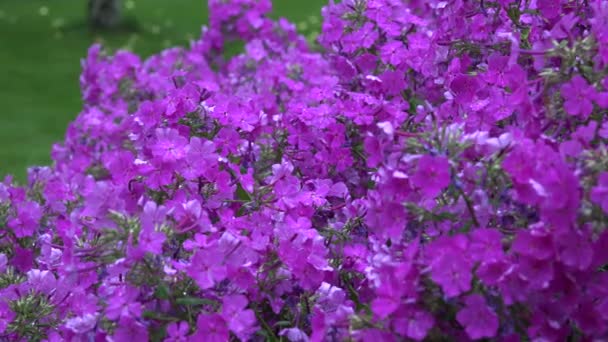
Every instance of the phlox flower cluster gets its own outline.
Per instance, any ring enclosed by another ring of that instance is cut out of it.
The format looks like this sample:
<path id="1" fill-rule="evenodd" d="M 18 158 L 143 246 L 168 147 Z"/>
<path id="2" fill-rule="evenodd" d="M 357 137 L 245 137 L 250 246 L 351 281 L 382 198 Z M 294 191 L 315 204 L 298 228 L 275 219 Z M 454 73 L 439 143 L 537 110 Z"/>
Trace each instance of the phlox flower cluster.
<path id="1" fill-rule="evenodd" d="M 608 2 L 601 0 L 464 1 L 416 0 L 348 0 L 324 6 L 322 29 L 315 44 L 301 37 L 289 21 L 270 19 L 270 0 L 210 0 L 210 24 L 188 48 L 171 48 L 145 60 L 125 50 L 109 56 L 96 44 L 82 63 L 83 112 L 69 125 L 64 142 L 52 147 L 53 166 L 29 168 L 27 185 L 15 186 L 9 177 L 0 184 L 0 339 L 30 341 L 337 341 L 470 340 L 525 341 L 608 340 Z M 224 50 L 237 40 L 244 44 L 244 52 L 230 57 Z"/>

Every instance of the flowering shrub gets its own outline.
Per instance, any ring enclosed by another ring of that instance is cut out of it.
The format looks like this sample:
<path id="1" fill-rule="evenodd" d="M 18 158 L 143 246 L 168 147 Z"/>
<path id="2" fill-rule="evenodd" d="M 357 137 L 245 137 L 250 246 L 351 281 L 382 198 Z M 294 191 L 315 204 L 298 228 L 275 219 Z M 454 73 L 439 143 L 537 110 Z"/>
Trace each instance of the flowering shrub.
<path id="1" fill-rule="evenodd" d="M 8 340 L 209 341 L 244 340 L 332 341 L 471 340 L 488 338 L 504 341 L 605 340 L 608 336 L 608 60 L 608 3 L 601 0 L 547 0 L 525 1 L 351 0 L 325 6 L 319 44 L 312 46 L 286 20 L 269 20 L 269 0 L 210 1 L 211 22 L 189 49 L 173 48 L 143 61 L 127 51 L 108 56 L 94 45 L 82 65 L 83 111 L 69 127 L 63 144 L 53 147 L 53 167 L 30 168 L 27 187 L 12 186 L 10 178 L 0 185 L 0 334 Z M 225 45 L 236 40 L 244 41 L 244 53 L 228 58 L 223 55 Z"/>

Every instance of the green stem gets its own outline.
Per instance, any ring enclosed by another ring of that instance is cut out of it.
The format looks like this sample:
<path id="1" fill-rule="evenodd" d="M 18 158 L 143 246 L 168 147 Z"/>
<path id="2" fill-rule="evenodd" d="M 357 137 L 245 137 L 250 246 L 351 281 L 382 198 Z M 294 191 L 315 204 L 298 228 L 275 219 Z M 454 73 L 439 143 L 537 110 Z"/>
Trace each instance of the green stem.
<path id="1" fill-rule="evenodd" d="M 263 328 L 268 334 L 270 341 L 278 341 L 278 337 L 274 334 L 273 330 L 269 325 L 263 318 L 256 308 L 254 311 L 255 314 L 257 319 L 261 324 Z"/>
<path id="2" fill-rule="evenodd" d="M 481 227 L 480 226 L 479 221 L 478 221 L 471 201 L 465 193 L 461 186 L 457 186 L 459 192 L 465 201 L 468 210 L 470 215 L 471 215 L 473 221 L 473 225 L 477 228 Z"/>

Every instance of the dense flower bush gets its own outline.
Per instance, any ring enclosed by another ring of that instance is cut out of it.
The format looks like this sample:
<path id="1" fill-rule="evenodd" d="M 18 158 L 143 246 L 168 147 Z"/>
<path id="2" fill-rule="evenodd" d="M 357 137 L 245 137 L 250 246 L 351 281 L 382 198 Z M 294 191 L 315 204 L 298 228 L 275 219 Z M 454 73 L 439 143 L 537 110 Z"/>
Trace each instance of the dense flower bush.
<path id="1" fill-rule="evenodd" d="M 81 82 L 85 108 L 68 129 L 64 143 L 53 148 L 53 167 L 30 168 L 27 187 L 15 187 L 8 178 L 0 186 L 0 332 L 6 340 L 131 341 L 150 340 L 181 341 L 269 340 L 318 341 L 476 340 L 525 341 L 608 340 L 608 2 L 601 0 L 497 0 L 493 1 L 351 0 L 325 6 L 318 44 L 309 44 L 288 21 L 269 19 L 270 0 L 210 1 L 211 22 L 189 49 L 172 48 L 144 61 L 124 50 L 110 57 L 94 45 L 83 63 Z M 228 43 L 244 41 L 244 52 L 231 58 L 222 53 Z"/>

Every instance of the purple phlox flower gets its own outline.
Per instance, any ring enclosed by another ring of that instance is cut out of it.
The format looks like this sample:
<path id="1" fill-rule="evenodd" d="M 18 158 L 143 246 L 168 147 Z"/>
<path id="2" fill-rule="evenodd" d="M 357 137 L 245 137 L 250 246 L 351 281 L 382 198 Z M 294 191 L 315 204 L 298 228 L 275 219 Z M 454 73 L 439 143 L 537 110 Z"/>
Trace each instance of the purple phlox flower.
<path id="1" fill-rule="evenodd" d="M 56 290 L 57 280 L 54 274 L 48 270 L 32 269 L 27 272 L 27 284 L 30 289 L 40 293 L 49 294 Z"/>
<path id="2" fill-rule="evenodd" d="M 14 255 L 11 261 L 12 265 L 19 271 L 25 273 L 32 268 L 34 259 L 33 252 L 31 249 L 26 249 L 19 247 L 15 247 L 14 251 Z"/>
<path id="3" fill-rule="evenodd" d="M 355 52 L 358 48 L 368 49 L 374 45 L 379 36 L 378 30 L 377 30 L 372 22 L 367 22 L 360 27 L 360 28 L 349 33 L 345 35 L 342 41 L 343 45 L 343 51 L 349 54 Z"/>
<path id="4" fill-rule="evenodd" d="M 38 227 L 43 214 L 42 209 L 38 203 L 29 201 L 26 201 L 18 204 L 16 209 L 17 215 L 8 221 L 8 227 L 12 229 L 17 238 L 32 236 Z"/>
<path id="5" fill-rule="evenodd" d="M 258 39 L 254 39 L 246 44 L 245 49 L 247 53 L 254 61 L 258 62 L 265 58 L 267 54 L 264 46 L 264 42 L 262 40 Z"/>
<path id="6" fill-rule="evenodd" d="M 595 137 L 598 125 L 596 121 L 591 121 L 586 125 L 579 126 L 576 130 L 571 136 L 576 139 L 586 146 L 588 146 Z"/>
<path id="7" fill-rule="evenodd" d="M 156 132 L 156 139 L 151 148 L 152 155 L 160 161 L 164 163 L 172 163 L 183 160 L 187 153 L 188 139 L 179 134 L 178 130 L 167 128 L 159 128 Z"/>
<path id="8" fill-rule="evenodd" d="M 559 229 L 566 228 L 573 224 L 576 220 L 580 204 L 581 196 L 579 178 L 571 171 L 567 165 L 558 159 L 554 165 L 543 167 L 539 167 L 538 172 L 539 176 L 538 181 L 539 186 L 534 188 L 542 199 L 541 204 L 541 217 L 548 223 Z"/>
<path id="9" fill-rule="evenodd" d="M 449 86 L 452 93 L 456 102 L 461 105 L 469 105 L 473 100 L 480 86 L 478 79 L 476 77 L 467 75 L 458 75 L 451 81 Z"/>
<path id="10" fill-rule="evenodd" d="M 284 329 L 279 332 L 279 336 L 284 336 L 291 342 L 309 342 L 310 340 L 308 336 L 305 332 L 304 332 L 298 328 L 286 328 L 288 329 Z"/>
<path id="11" fill-rule="evenodd" d="M 380 49 L 380 57 L 383 62 L 387 64 L 390 64 L 394 66 L 398 66 L 402 64 L 406 58 L 407 52 L 402 42 L 394 40 L 391 40 L 383 45 Z"/>
<path id="12" fill-rule="evenodd" d="M 558 41 L 568 38 L 569 34 L 573 29 L 579 20 L 578 14 L 574 13 L 569 13 L 563 16 L 562 16 L 560 20 L 555 24 L 550 32 L 552 38 Z"/>
<path id="13" fill-rule="evenodd" d="M 493 121 L 500 121 L 505 119 L 509 117 L 513 114 L 514 110 L 513 103 L 512 99 L 508 96 L 502 91 L 496 91 L 489 96 L 490 103 L 485 109 L 488 115 L 492 117 Z"/>
<path id="14" fill-rule="evenodd" d="M 603 138 L 606 139 L 608 139 L 608 121 L 604 122 L 598 132 L 598 135 Z"/>
<path id="15" fill-rule="evenodd" d="M 311 288 L 318 287 L 324 277 L 324 272 L 333 270 L 328 261 L 326 256 L 327 250 L 324 244 L 324 239 L 320 236 L 316 230 L 308 228 L 295 231 L 293 225 L 289 231 L 281 232 L 281 241 L 278 249 L 278 253 L 281 259 L 300 280 L 303 287 Z M 302 227 L 310 227 L 310 221 L 305 218 L 299 218 L 296 222 L 290 218 L 286 223 L 291 222 Z"/>
<path id="16" fill-rule="evenodd" d="M 545 18 L 549 19 L 553 19 L 559 16 L 562 10 L 561 7 L 561 0 L 537 0 L 536 7 Z"/>
<path id="17" fill-rule="evenodd" d="M 8 304 L 4 301 L 0 301 L 0 333 L 4 333 L 9 324 L 12 322 L 15 317 L 15 313 L 11 310 Z"/>
<path id="18" fill-rule="evenodd" d="M 188 83 L 182 88 L 171 90 L 168 95 L 165 104 L 165 116 L 173 120 L 177 119 L 196 109 L 200 103 L 200 92 L 197 86 L 192 83 Z"/>
<path id="19" fill-rule="evenodd" d="M 443 237 L 436 240 L 427 250 L 430 261 L 429 263 L 431 279 L 441 286 L 445 296 L 449 298 L 457 296 L 471 289 L 473 263 L 470 257 L 467 253 L 469 243 L 467 237 L 459 234 L 452 237 Z"/>
<path id="20" fill-rule="evenodd" d="M 405 305 L 398 309 L 392 322 L 393 329 L 399 334 L 416 341 L 420 341 L 426 338 L 428 333 L 435 324 L 435 319 L 431 314 L 415 305 Z"/>
<path id="21" fill-rule="evenodd" d="M 256 323 L 256 318 L 252 309 L 246 309 L 249 302 L 245 296 L 241 295 L 232 295 L 223 297 L 221 314 L 231 332 L 232 332 L 242 340 L 247 340 L 254 331 L 254 326 Z"/>
<path id="22" fill-rule="evenodd" d="M 167 332 L 168 336 L 165 338 L 164 342 L 184 342 L 188 341 L 187 336 L 189 332 L 189 326 L 188 322 L 182 321 L 178 322 L 174 322 L 170 323 L 167 327 Z"/>
<path id="23" fill-rule="evenodd" d="M 135 114 L 134 123 L 142 129 L 147 130 L 152 128 L 157 125 L 161 118 L 164 109 L 163 104 L 159 101 L 143 101 L 140 105 L 137 112 Z"/>
<path id="24" fill-rule="evenodd" d="M 528 204 L 536 204 L 539 198 L 536 192 L 532 187 L 531 178 L 535 176 L 535 172 L 536 162 L 533 156 L 534 150 L 529 146 L 520 142 L 505 158 L 502 163 L 502 166 L 514 181 L 514 186 L 517 193 L 517 198 L 518 200 Z"/>
<path id="25" fill-rule="evenodd" d="M 384 266 L 384 267 L 375 269 L 377 274 L 371 274 L 367 276 L 373 281 L 376 286 L 376 298 L 374 298 L 371 304 L 372 312 L 381 319 L 383 319 L 394 313 L 398 308 L 404 295 L 409 294 L 414 286 L 415 282 L 408 283 L 408 286 L 402 286 L 405 278 L 398 277 L 398 274 L 403 272 L 396 272 L 395 267 Z"/>
<path id="26" fill-rule="evenodd" d="M 404 73 L 400 71 L 386 71 L 379 76 L 382 82 L 382 88 L 385 94 L 393 96 L 400 95 L 401 91 L 407 88 L 407 84 L 406 82 Z"/>
<path id="27" fill-rule="evenodd" d="M 330 16 L 323 20 L 322 29 L 322 33 L 320 37 L 320 41 L 327 45 L 331 45 L 332 44 L 340 39 L 343 33 L 344 27 L 344 22 L 337 17 L 333 16 Z"/>
<path id="28" fill-rule="evenodd" d="M 82 220 L 89 222 L 98 222 L 103 221 L 107 214 L 109 209 L 111 208 L 115 211 L 120 211 L 123 207 L 125 200 L 118 195 L 118 189 L 110 181 L 93 181 L 93 179 L 87 179 L 88 181 L 83 190 L 82 194 L 86 199 L 80 213 Z"/>
<path id="29" fill-rule="evenodd" d="M 504 255 L 502 245 L 502 234 L 498 231 L 494 229 L 477 229 L 472 232 L 471 236 L 471 240 L 468 251 L 472 259 L 476 261 L 483 262 L 502 259 Z"/>
<path id="30" fill-rule="evenodd" d="M 195 233 L 194 237 L 193 239 L 189 239 L 184 242 L 184 249 L 188 251 L 192 251 L 196 249 L 197 248 L 207 248 L 207 247 L 212 245 L 212 243 L 208 241 L 207 236 L 203 234 L 199 233 Z"/>
<path id="31" fill-rule="evenodd" d="M 216 244 L 203 249 L 196 251 L 191 260 L 190 266 L 187 269 L 187 274 L 194 279 L 198 286 L 202 289 L 209 289 L 225 279 L 228 275 L 228 270 L 224 263 L 225 256 L 217 246 Z"/>
<path id="32" fill-rule="evenodd" d="M 354 312 L 353 307 L 353 303 L 347 299 L 347 295 L 344 290 L 336 286 L 333 286 L 326 282 L 323 282 L 316 292 L 316 295 L 319 296 L 316 305 L 320 308 L 327 314 L 326 318 L 326 322 L 333 325 L 338 325 L 342 324 L 349 319 L 349 318 Z"/>
<path id="33" fill-rule="evenodd" d="M 584 233 L 580 231 L 571 230 L 556 236 L 556 243 L 558 247 L 558 254 L 560 259 L 565 265 L 581 270 L 587 269 L 591 264 L 593 260 L 593 250 L 591 242 Z"/>
<path id="34" fill-rule="evenodd" d="M 311 199 L 308 192 L 302 190 L 302 186 L 300 181 L 297 177 L 293 176 L 287 176 L 277 181 L 274 185 L 274 191 L 275 195 L 279 198 L 278 204 L 282 207 L 292 209 L 296 207 L 300 204 L 310 204 Z"/>
<path id="35" fill-rule="evenodd" d="M 98 318 L 97 314 L 90 313 L 86 313 L 85 315 L 73 317 L 67 320 L 65 324 L 65 327 L 70 330 L 76 334 L 84 334 L 94 329 L 97 324 Z"/>
<path id="36" fill-rule="evenodd" d="M 576 75 L 568 82 L 562 85 L 561 90 L 561 94 L 564 99 L 564 109 L 569 115 L 576 116 L 581 116 L 586 119 L 593 111 L 593 105 L 592 100 L 595 96 L 595 89 L 590 85 L 587 82 L 582 76 Z"/>
<path id="37" fill-rule="evenodd" d="M 209 231 L 213 228 L 208 216 L 207 211 L 202 208 L 200 201 L 196 199 L 193 199 L 184 203 L 180 203 L 173 212 L 173 216 L 177 222 L 176 230 L 183 233 L 193 230 L 198 231 L 199 229 L 204 232 Z"/>
<path id="38" fill-rule="evenodd" d="M 412 185 L 419 189 L 424 196 L 428 198 L 433 198 L 439 195 L 450 183 L 450 166 L 449 161 L 446 157 L 424 155 L 419 159 L 416 172 L 411 179 Z"/>
<path id="39" fill-rule="evenodd" d="M 229 329 L 224 320 L 219 314 L 200 314 L 197 319 L 196 331 L 190 340 L 193 342 L 196 341 L 224 342 L 229 340 L 230 333 Z"/>
<path id="40" fill-rule="evenodd" d="M 111 175 L 114 181 L 119 184 L 125 184 L 129 182 L 137 173 L 137 169 L 135 163 L 135 158 L 131 152 L 127 151 L 119 151 L 121 152 L 108 153 L 104 155 L 103 160 L 105 166 Z"/>
<path id="41" fill-rule="evenodd" d="M 6 254 L 4 253 L 0 253 L 0 273 L 4 273 L 5 272 L 8 265 L 8 258 Z"/>
<path id="42" fill-rule="evenodd" d="M 523 230 L 518 232 L 511 248 L 511 251 L 525 256 L 540 260 L 550 259 L 554 254 L 554 242 L 552 234 L 545 228 L 540 225 L 537 225 L 527 230 Z"/>
<path id="43" fill-rule="evenodd" d="M 608 213 L 608 172 L 601 172 L 598 178 L 597 184 L 592 188 L 590 197 L 592 202 L 600 207 L 606 213 Z"/>
<path id="44" fill-rule="evenodd" d="M 135 260 L 139 260 L 144 257 L 146 253 L 150 253 L 154 255 L 162 255 L 163 245 L 166 240 L 166 236 L 163 232 L 157 231 L 153 228 L 147 227 L 142 229 L 137 237 L 137 242 L 136 246 L 132 247 L 129 252 L 127 256 L 134 258 Z"/>
<path id="45" fill-rule="evenodd" d="M 509 262 L 503 259 L 496 259 L 492 260 L 485 260 L 481 262 L 480 266 L 476 269 L 476 274 L 483 283 L 490 286 L 495 285 L 501 281 L 512 272 L 513 268 Z"/>
<path id="46" fill-rule="evenodd" d="M 115 332 L 109 340 L 112 342 L 131 342 L 135 341 L 148 340 L 148 331 L 147 327 L 133 318 L 128 316 L 124 316 L 119 319 L 118 326 Z"/>
<path id="47" fill-rule="evenodd" d="M 376 167 L 382 162 L 384 157 L 381 143 L 378 137 L 372 136 L 367 136 L 364 141 L 364 149 L 367 155 L 366 163 L 368 167 Z"/>
<path id="48" fill-rule="evenodd" d="M 154 230 L 157 226 L 165 222 L 166 217 L 172 213 L 172 209 L 168 208 L 163 205 L 159 205 L 153 201 L 146 201 L 143 205 L 143 211 L 141 217 L 141 225 L 143 229 L 149 229 Z"/>
<path id="49" fill-rule="evenodd" d="M 595 92 L 595 95 L 593 99 L 596 104 L 601 108 L 605 109 L 608 108 L 608 90 L 601 92 Z M 594 122 L 595 124 L 595 121 L 591 121 Z"/>
<path id="50" fill-rule="evenodd" d="M 108 319 L 115 320 L 121 318 L 140 317 L 142 313 L 142 305 L 137 300 L 139 296 L 139 291 L 135 288 L 128 286 L 120 287 L 107 299 L 108 303 L 106 310 L 106 316 Z"/>
<path id="51" fill-rule="evenodd" d="M 519 258 L 516 270 L 518 277 L 526 283 L 528 287 L 534 290 L 544 289 L 551 285 L 551 282 L 554 278 L 555 273 L 554 268 L 554 262 L 550 259 L 538 259 L 527 256 L 523 256 Z"/>
<path id="52" fill-rule="evenodd" d="M 482 79 L 491 84 L 495 84 L 499 86 L 504 87 L 507 83 L 507 73 L 509 57 L 496 54 L 492 54 L 488 59 L 488 67 L 486 72 L 482 75 Z"/>
<path id="53" fill-rule="evenodd" d="M 582 332 L 591 336 L 605 334 L 607 330 L 606 325 L 605 313 L 600 312 L 596 300 L 587 300 L 581 304 L 573 316 L 573 320 L 581 330 Z"/>
<path id="54" fill-rule="evenodd" d="M 466 297 L 465 302 L 465 306 L 457 314 L 456 318 L 459 323 L 464 326 L 467 334 L 472 339 L 491 338 L 496 336 L 499 326 L 499 319 L 495 312 L 487 305 L 484 297 L 479 294 L 473 294 Z"/>

